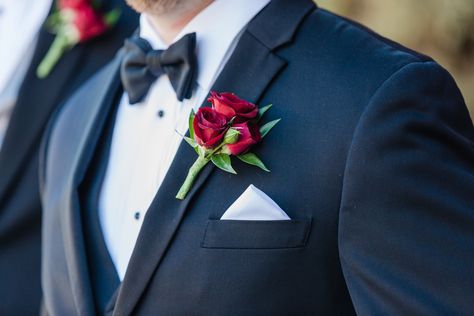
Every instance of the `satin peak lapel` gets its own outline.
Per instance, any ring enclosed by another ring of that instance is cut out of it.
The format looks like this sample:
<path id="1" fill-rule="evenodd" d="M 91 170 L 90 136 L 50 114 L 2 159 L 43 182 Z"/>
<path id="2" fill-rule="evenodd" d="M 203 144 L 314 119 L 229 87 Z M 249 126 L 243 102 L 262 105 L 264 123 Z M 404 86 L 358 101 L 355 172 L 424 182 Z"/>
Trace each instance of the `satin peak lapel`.
<path id="1" fill-rule="evenodd" d="M 87 168 L 93 156 L 95 148 L 106 122 L 106 119 L 116 99 L 116 95 L 121 91 L 119 72 L 121 56 L 119 54 L 113 62 L 106 67 L 101 75 L 101 83 L 100 87 L 89 93 L 96 93 L 91 104 L 85 109 L 86 121 L 84 128 L 81 132 L 79 144 L 74 155 L 71 178 L 68 185 L 64 210 L 61 214 L 61 222 L 63 229 L 63 236 L 69 275 L 75 301 L 80 315 L 95 315 L 93 299 L 87 265 L 83 234 L 78 188 L 83 178 Z"/>

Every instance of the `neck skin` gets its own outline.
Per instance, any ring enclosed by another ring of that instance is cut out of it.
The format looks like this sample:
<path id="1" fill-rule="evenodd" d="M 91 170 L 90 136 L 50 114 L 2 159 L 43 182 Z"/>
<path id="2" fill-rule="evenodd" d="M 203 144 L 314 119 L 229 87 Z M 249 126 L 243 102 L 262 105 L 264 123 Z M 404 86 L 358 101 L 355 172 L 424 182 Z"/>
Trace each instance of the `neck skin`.
<path id="1" fill-rule="evenodd" d="M 179 5 L 169 11 L 158 14 L 148 13 L 151 23 L 160 37 L 166 44 L 170 44 L 187 24 L 197 15 L 215 0 L 188 1 L 186 5 Z"/>

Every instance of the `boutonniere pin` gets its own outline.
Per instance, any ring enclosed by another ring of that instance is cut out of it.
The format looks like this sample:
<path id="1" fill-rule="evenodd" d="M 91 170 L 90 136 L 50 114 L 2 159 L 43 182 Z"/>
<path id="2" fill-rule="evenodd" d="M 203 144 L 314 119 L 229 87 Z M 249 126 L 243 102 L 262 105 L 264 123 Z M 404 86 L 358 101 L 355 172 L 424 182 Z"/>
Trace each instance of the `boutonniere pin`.
<path id="1" fill-rule="evenodd" d="M 47 28 L 56 35 L 54 40 L 47 53 L 39 65 L 36 72 L 37 76 L 41 79 L 47 77 L 56 64 L 64 53 L 78 44 L 89 40 L 102 34 L 108 29 L 116 24 L 120 15 L 120 9 L 115 9 L 110 11 L 105 14 L 101 12 L 98 4 L 93 0 L 57 0 L 55 12 L 50 15 L 46 23 Z"/>
<path id="2" fill-rule="evenodd" d="M 192 186 L 197 176 L 207 163 L 211 162 L 224 171 L 236 174 L 232 166 L 230 157 L 234 156 L 246 163 L 260 168 L 265 171 L 270 172 L 262 161 L 254 153 L 250 152 L 251 147 L 261 141 L 267 134 L 281 119 L 274 120 L 265 124 L 260 123 L 263 114 L 270 109 L 272 105 L 268 105 L 259 109 L 256 105 L 241 99 L 232 93 L 219 93 L 211 91 L 208 101 L 212 103 L 212 107 L 201 107 L 197 113 L 191 112 L 189 119 L 189 137 L 184 137 L 185 141 L 194 148 L 199 157 L 190 168 L 187 176 L 176 197 L 181 200 L 185 198 Z"/>

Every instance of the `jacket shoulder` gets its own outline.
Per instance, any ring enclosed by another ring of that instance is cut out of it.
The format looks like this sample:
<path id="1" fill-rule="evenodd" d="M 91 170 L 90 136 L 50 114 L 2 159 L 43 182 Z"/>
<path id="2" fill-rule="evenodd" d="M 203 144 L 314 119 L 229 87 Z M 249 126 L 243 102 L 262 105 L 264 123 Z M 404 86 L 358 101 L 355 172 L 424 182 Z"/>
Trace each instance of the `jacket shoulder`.
<path id="1" fill-rule="evenodd" d="M 346 75 L 350 72 L 351 74 L 363 73 L 365 78 L 376 81 L 389 76 L 409 63 L 416 62 L 433 61 L 430 57 L 417 52 L 402 45 L 386 38 L 359 23 L 335 14 L 324 9 L 318 8 L 308 15 L 301 25 L 294 39 L 293 43 L 283 50 L 283 54 L 289 54 L 298 58 L 289 58 L 292 62 L 298 60 L 305 63 L 311 70 L 311 64 L 321 71 L 320 67 L 333 67 L 332 72 L 337 73 L 337 69 Z"/>
<path id="2" fill-rule="evenodd" d="M 350 54 L 355 58 L 364 59 L 370 59 L 372 62 L 380 60 L 386 63 L 402 63 L 406 64 L 411 62 L 432 61 L 430 57 L 408 48 L 377 33 L 364 25 L 321 8 L 317 8 L 306 19 L 301 28 L 299 40 L 307 41 L 311 45 L 327 47 L 329 49 L 343 49 L 346 53 Z"/>
<path id="3" fill-rule="evenodd" d="M 278 54 L 288 61 L 288 82 L 300 82 L 301 78 L 305 78 L 305 84 L 314 88 L 308 90 L 307 99 L 320 100 L 324 99 L 333 104 L 337 104 L 344 107 L 353 114 L 360 113 L 380 86 L 394 74 L 409 64 L 416 63 L 434 62 L 431 58 L 405 47 L 378 34 L 364 26 L 323 9 L 318 8 L 310 13 L 301 24 L 291 44 L 281 48 Z M 301 84 L 296 90 L 302 94 Z"/>

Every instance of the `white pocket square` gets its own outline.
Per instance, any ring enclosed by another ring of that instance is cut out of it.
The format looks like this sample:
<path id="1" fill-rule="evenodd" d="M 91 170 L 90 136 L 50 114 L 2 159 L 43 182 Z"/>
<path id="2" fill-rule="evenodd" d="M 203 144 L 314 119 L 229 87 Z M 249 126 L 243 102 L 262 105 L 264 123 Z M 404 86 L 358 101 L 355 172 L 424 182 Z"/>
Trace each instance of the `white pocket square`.
<path id="1" fill-rule="evenodd" d="M 260 190 L 253 185 L 250 185 L 244 192 L 226 211 L 222 216 L 220 220 L 264 220 L 268 221 L 277 220 L 290 220 L 290 218 L 273 200 Z"/>

